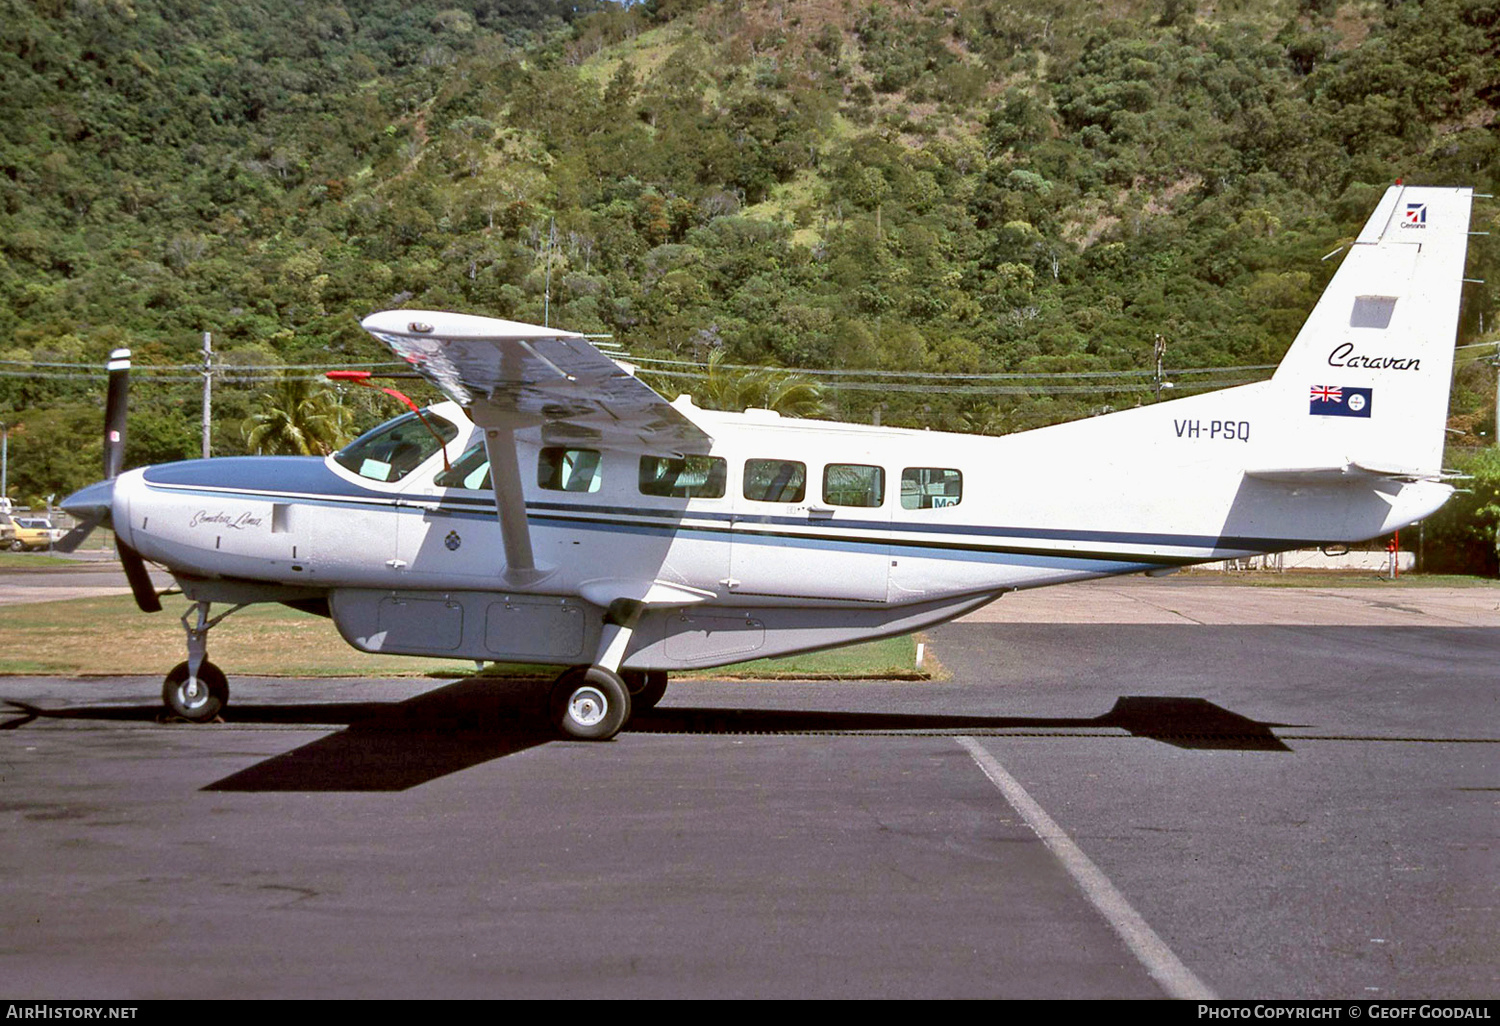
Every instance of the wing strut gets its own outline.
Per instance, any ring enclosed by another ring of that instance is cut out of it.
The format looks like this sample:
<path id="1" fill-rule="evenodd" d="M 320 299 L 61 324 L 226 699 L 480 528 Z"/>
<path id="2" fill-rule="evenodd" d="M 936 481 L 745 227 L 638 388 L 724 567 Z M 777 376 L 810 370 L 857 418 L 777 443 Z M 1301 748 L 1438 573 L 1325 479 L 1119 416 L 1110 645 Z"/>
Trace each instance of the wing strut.
<path id="1" fill-rule="evenodd" d="M 554 569 L 537 566 L 530 536 L 515 443 L 516 433 L 538 429 L 543 442 L 585 439 L 594 447 L 653 453 L 708 453 L 713 441 L 693 420 L 635 377 L 632 369 L 592 347 L 582 335 L 542 326 L 441 311 L 395 310 L 372 314 L 361 322 L 365 329 L 466 410 L 476 426 L 483 430 L 506 559 L 505 579 L 518 590 L 548 577 Z M 683 595 L 688 602 L 706 599 L 678 586 L 646 582 L 626 582 L 644 598 Z M 605 605 L 622 596 L 611 581 L 593 582 Z"/>
<path id="2" fill-rule="evenodd" d="M 505 552 L 507 581 L 517 587 L 533 584 L 549 576 L 552 571 L 539 568 L 536 564 L 529 531 L 523 487 L 515 443 L 515 431 L 535 422 L 530 418 L 507 416 L 486 403 L 476 402 L 470 407 L 469 414 L 484 432 L 485 447 L 490 469 L 490 477 Z"/>

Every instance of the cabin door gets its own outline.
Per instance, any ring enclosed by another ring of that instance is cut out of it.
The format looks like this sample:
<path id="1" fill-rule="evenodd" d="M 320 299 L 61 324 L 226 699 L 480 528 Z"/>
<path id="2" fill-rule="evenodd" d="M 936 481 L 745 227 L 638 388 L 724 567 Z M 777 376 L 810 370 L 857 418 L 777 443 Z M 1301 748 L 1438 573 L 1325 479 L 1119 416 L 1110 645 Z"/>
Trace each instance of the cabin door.
<path id="1" fill-rule="evenodd" d="M 799 460 L 747 459 L 742 488 L 735 505 L 730 575 L 732 592 L 749 597 L 816 598 L 875 603 L 887 601 L 890 553 L 887 537 L 890 519 L 884 470 L 876 465 L 852 463 L 810 467 Z"/>

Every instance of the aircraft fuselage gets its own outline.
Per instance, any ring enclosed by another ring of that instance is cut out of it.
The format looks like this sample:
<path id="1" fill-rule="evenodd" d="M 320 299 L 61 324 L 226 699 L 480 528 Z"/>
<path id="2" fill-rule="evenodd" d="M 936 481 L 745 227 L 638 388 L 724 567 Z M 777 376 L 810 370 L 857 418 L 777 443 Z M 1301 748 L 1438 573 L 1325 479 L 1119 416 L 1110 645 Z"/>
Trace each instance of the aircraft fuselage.
<path id="1" fill-rule="evenodd" d="M 670 668 L 706 666 L 910 630 L 1016 589 L 1375 536 L 1425 516 L 1450 490 L 1432 483 L 1295 485 L 1246 478 L 1257 444 L 1276 445 L 1258 385 L 1131 410 L 1111 436 L 1079 432 L 1089 421 L 999 438 L 784 419 L 762 411 L 726 415 L 677 404 L 714 438 L 708 452 L 684 457 L 518 435 L 516 445 L 539 580 L 508 581 L 504 546 L 477 432 L 453 403 L 433 407 L 434 418 L 457 428 L 442 454 L 434 437 L 429 453 L 397 479 L 383 459 L 244 457 L 166 464 L 127 473 L 116 484 L 114 522 L 124 541 L 175 573 L 191 597 L 325 598 L 348 641 L 364 650 L 569 664 L 593 651 L 602 610 L 620 595 L 642 600 L 648 609 L 622 665 Z"/>

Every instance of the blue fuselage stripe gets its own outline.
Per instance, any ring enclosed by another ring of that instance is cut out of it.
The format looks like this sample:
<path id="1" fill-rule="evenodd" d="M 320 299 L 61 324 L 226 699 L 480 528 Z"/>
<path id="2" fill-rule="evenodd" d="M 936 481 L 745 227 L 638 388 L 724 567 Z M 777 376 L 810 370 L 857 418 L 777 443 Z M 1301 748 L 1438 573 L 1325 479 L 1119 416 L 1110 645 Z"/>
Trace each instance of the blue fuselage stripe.
<path id="1" fill-rule="evenodd" d="M 1277 550 L 1314 544 L 1300 539 L 1158 534 L 1131 532 L 963 525 L 935 525 L 862 520 L 816 521 L 806 518 L 676 509 L 635 508 L 593 504 L 529 502 L 529 520 L 535 524 L 612 533 L 660 536 L 685 533 L 728 537 L 745 544 L 770 544 L 838 551 L 917 556 L 954 560 L 1016 557 L 1073 563 L 1098 569 L 1101 561 L 1127 568 L 1179 565 L 1211 558 L 1203 553 Z M 306 465 L 264 490 L 217 483 L 146 479 L 153 490 L 200 497 L 271 502 L 292 502 L 329 508 L 361 508 L 495 523 L 495 503 L 479 497 L 399 496 L 358 487 L 336 477 L 315 460 L 317 467 Z M 1121 551 L 1117 545 L 1199 550 L 1191 554 Z M 269 459 L 283 465 L 290 461 L 280 457 Z M 329 478 L 338 482 L 338 488 L 328 488 Z"/>

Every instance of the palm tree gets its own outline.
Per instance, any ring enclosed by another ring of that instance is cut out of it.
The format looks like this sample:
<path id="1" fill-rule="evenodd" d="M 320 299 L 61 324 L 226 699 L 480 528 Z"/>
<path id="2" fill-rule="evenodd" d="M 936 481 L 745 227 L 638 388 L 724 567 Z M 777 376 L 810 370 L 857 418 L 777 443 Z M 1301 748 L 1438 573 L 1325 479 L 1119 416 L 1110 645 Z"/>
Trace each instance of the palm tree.
<path id="1" fill-rule="evenodd" d="M 815 380 L 787 371 L 769 367 L 733 368 L 724 366 L 724 349 L 710 353 L 705 381 L 695 390 L 694 401 L 705 408 L 737 412 L 752 407 L 769 409 L 791 417 L 817 417 L 827 412 L 821 384 Z"/>
<path id="2" fill-rule="evenodd" d="M 327 388 L 314 388 L 312 381 L 304 378 L 283 376 L 277 380 L 271 391 L 260 396 L 257 411 L 243 422 L 242 431 L 249 449 L 266 454 L 327 455 L 344 443 L 338 400 Z"/>

